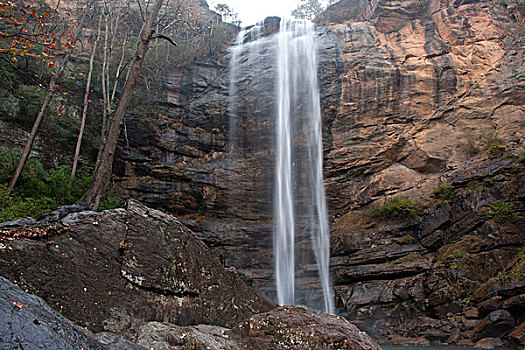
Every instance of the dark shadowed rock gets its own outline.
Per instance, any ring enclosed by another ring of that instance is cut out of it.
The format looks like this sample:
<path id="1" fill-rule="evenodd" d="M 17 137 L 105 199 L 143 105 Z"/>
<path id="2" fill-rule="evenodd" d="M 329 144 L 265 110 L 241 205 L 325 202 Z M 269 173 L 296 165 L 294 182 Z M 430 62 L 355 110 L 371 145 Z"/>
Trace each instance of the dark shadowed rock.
<path id="1" fill-rule="evenodd" d="M 60 349 L 67 350 L 83 349 L 88 350 L 100 350 L 109 349 L 98 342 L 90 332 L 75 325 L 69 320 L 59 314 L 40 298 L 26 293 L 20 288 L 4 278 L 0 276 L 0 349 L 10 350 L 21 349 L 31 350 L 35 349 L 50 350 Z"/>
<path id="2" fill-rule="evenodd" d="M 495 337 L 500 337 L 504 335 L 509 331 L 515 326 L 515 322 L 511 314 L 506 310 L 497 310 L 492 312 L 482 320 L 482 322 L 475 327 L 472 332 L 472 338 L 478 340 L 482 338 Z"/>
<path id="3" fill-rule="evenodd" d="M 28 227 L 36 224 L 37 222 L 34 218 L 30 217 L 26 217 L 28 218 L 24 218 L 6 222 L 0 223 L 0 230 L 18 229 L 19 228 Z"/>
<path id="4" fill-rule="evenodd" d="M 513 331 L 508 335 L 519 344 L 522 346 L 525 346 L 525 322 L 523 322 Z"/>

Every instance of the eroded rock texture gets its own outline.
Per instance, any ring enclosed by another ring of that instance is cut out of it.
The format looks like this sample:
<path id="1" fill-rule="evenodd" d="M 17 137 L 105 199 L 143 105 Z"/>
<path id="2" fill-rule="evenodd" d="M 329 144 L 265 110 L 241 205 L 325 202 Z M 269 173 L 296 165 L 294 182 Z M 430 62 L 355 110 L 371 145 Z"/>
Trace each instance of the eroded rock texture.
<path id="1" fill-rule="evenodd" d="M 38 296 L 27 294 L 20 288 L 4 278 L 0 276 L 0 348 L 6 350 L 56 349 L 73 350 L 77 349 L 96 350 L 143 350 L 145 349 L 132 343 L 123 338 L 113 334 L 108 334 L 98 337 L 89 331 L 74 324 L 51 308 L 47 303 Z"/>
<path id="2" fill-rule="evenodd" d="M 523 40 L 524 36 L 523 7 L 516 2 L 498 3 L 478 1 L 461 2 L 435 1 L 370 1 L 344 0 L 333 6 L 318 20 L 337 36 L 344 61 L 344 70 L 340 77 L 341 93 L 335 100 L 335 117 L 330 120 L 330 146 L 326 164 L 326 182 L 332 216 L 352 208 L 356 208 L 398 193 L 420 197 L 429 190 L 443 173 L 455 169 L 466 160 L 468 150 L 465 143 L 477 141 L 481 134 L 497 130 L 509 150 L 523 150 L 525 114 L 523 107 L 525 93 Z"/>
<path id="3" fill-rule="evenodd" d="M 319 312 L 300 306 L 288 306 L 277 308 L 269 312 L 256 315 L 242 322 L 232 329 L 210 326 L 178 327 L 164 323 L 149 323 L 141 328 L 136 338 L 138 343 L 148 348 L 160 348 L 169 350 L 184 349 L 197 349 L 232 350 L 249 349 L 256 350 L 293 349 L 310 350 L 335 349 L 380 350 L 380 346 L 366 334 L 344 319 L 340 317 Z"/>
<path id="4" fill-rule="evenodd" d="M 431 200 L 418 218 L 399 218 L 379 216 L 365 210 L 353 211 L 336 221 L 332 238 L 332 265 L 337 303 L 347 317 L 383 341 L 402 343 L 429 343 L 433 341 L 469 345 L 482 339 L 495 337 L 510 344 L 519 344 L 524 340 L 519 335 L 519 326 L 525 318 L 522 299 L 525 288 L 525 257 L 523 247 L 525 240 L 525 225 L 523 196 L 519 195 L 525 167 L 512 157 L 476 160 L 463 165 L 460 170 L 451 173 L 448 179 L 454 193 L 449 200 Z M 510 208 L 505 219 L 496 208 L 503 203 Z"/>
<path id="5" fill-rule="evenodd" d="M 520 1 L 435 1 L 343 0 L 332 6 L 317 21 L 324 131 L 325 179 L 331 219 L 338 219 L 333 236 L 332 270 L 340 308 L 349 318 L 360 320 L 367 329 L 384 329 L 383 339 L 419 339 L 454 343 L 463 341 L 484 317 L 503 306 L 491 304 L 523 293 L 521 283 L 496 277 L 519 272 L 523 229 L 523 167 L 514 156 L 523 151 L 525 123 L 524 101 L 524 8 Z M 173 71 L 167 79 L 164 95 L 150 112 L 127 117 L 127 137 L 121 145 L 115 169 L 115 188 L 122 194 L 186 217 L 182 220 L 223 258 L 227 266 L 235 266 L 255 288 L 273 297 L 271 203 L 273 178 L 271 140 L 263 137 L 272 129 L 271 84 L 262 78 L 275 73 L 268 69 L 250 70 L 255 64 L 242 56 L 239 65 L 247 73 L 237 80 L 241 93 L 235 124 L 228 119 L 229 55 L 221 62 L 195 63 L 192 67 Z M 379 222 L 366 211 L 394 196 L 407 196 L 429 202 L 424 219 L 401 222 Z M 429 196 L 440 180 L 448 182 L 462 196 L 441 202 Z M 498 200 L 510 204 L 516 219 L 497 224 L 491 211 Z M 517 327 L 524 322 L 522 311 L 514 312 L 515 329 L 504 332 L 517 341 L 522 341 Z M 310 279 L 314 264 L 297 271 L 302 286 L 312 286 Z M 244 142 L 232 153 L 232 134 Z M 255 95 L 249 87 L 262 84 L 264 93 Z M 267 25 L 269 35 L 276 28 L 274 18 Z M 466 255 L 468 264 L 452 259 Z M 349 226 L 343 224 L 356 215 Z"/>
<path id="6" fill-rule="evenodd" d="M 0 251 L 0 265 L 2 274 L 26 289 L 41 296 L 56 309 L 75 322 L 96 332 L 107 331 L 119 334 L 131 335 L 145 321 L 164 321 L 180 325 L 213 324 L 221 326 L 232 326 L 255 313 L 269 310 L 275 306 L 271 301 L 263 298 L 244 284 L 236 272 L 225 269 L 215 255 L 188 229 L 175 218 L 130 201 L 126 210 L 120 209 L 100 213 L 84 212 L 70 214 L 54 224 L 71 227 L 72 231 L 41 239 L 23 239 L 3 241 Z"/>

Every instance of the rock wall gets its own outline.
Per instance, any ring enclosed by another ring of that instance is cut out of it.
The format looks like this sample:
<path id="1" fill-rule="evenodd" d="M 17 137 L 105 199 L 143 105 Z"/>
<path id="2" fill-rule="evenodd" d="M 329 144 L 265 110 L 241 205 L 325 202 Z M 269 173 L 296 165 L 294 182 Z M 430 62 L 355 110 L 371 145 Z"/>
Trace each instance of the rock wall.
<path id="1" fill-rule="evenodd" d="M 326 162 L 326 182 L 332 216 L 337 216 L 349 210 L 367 205 L 398 193 L 419 197 L 426 195 L 443 174 L 458 168 L 468 158 L 465 142 L 477 140 L 481 134 L 497 130 L 509 152 L 523 151 L 524 110 L 523 7 L 516 2 L 500 3 L 473 1 L 467 3 L 439 1 L 351 1 L 339 1 L 317 20 L 328 27 L 328 32 L 337 35 L 344 62 L 344 70 L 340 76 L 341 92 L 335 100 L 335 117 L 328 120 L 330 141 Z"/>
<path id="2" fill-rule="evenodd" d="M 503 304 L 486 308 L 483 303 L 495 296 L 505 301 L 523 293 L 521 284 L 508 291 L 492 280 L 507 273 L 520 273 L 520 246 L 523 242 L 523 166 L 514 155 L 523 151 L 525 115 L 524 110 L 524 8 L 520 2 L 343 0 L 329 8 L 318 20 L 320 75 L 324 126 L 325 178 L 330 215 L 334 223 L 332 268 L 340 311 L 372 331 L 382 328 L 388 333 L 375 335 L 387 341 L 455 342 L 472 341 L 489 335 L 472 329 L 493 311 L 505 316 Z M 228 118 L 229 55 L 225 52 L 224 61 L 195 63 L 189 68 L 173 70 L 165 80 L 164 95 L 148 113 L 134 113 L 126 119 L 127 138 L 120 147 L 115 169 L 115 187 L 122 195 L 135 198 L 185 217 L 184 221 L 231 266 L 237 267 L 255 288 L 273 297 L 270 212 L 272 172 L 267 146 L 260 139 L 261 130 L 268 130 L 272 111 L 264 96 L 254 96 L 246 89 L 241 120 L 233 126 Z M 405 196 L 426 202 L 427 212 L 419 219 L 383 221 L 367 212 L 392 196 Z M 513 225 L 496 223 L 490 213 L 497 200 L 510 204 L 514 215 Z M 457 196 L 443 203 L 430 196 L 440 180 L 451 183 Z M 229 144 L 233 128 L 246 140 L 241 152 L 231 157 Z M 474 266 L 483 266 L 481 276 L 450 256 L 457 249 L 456 256 L 467 256 Z M 514 324 L 502 333 L 509 334 L 524 319 L 521 312 L 511 314 Z M 248 87 L 268 71 L 255 71 L 242 82 Z M 308 268 L 304 269 L 302 283 L 308 284 Z M 275 20 L 270 20 L 267 31 L 275 30 Z M 454 318 L 453 326 L 445 322 Z"/>

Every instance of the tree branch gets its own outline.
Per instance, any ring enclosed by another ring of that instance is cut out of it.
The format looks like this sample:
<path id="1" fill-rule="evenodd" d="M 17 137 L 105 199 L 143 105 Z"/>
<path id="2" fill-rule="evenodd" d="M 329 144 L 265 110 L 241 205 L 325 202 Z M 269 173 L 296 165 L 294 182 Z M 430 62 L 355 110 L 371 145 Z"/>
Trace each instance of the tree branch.
<path id="1" fill-rule="evenodd" d="M 177 47 L 178 45 L 173 39 L 166 35 L 162 34 L 156 34 L 154 35 L 153 35 L 152 39 L 164 39 L 171 43 L 173 45 Z"/>

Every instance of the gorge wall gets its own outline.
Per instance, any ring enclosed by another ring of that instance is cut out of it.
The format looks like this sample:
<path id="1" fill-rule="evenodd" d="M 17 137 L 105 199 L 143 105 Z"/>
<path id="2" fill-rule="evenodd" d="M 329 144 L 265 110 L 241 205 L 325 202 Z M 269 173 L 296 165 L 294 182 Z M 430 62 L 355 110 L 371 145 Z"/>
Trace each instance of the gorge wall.
<path id="1" fill-rule="evenodd" d="M 324 128 L 325 182 L 332 225 L 332 267 L 339 311 L 383 340 L 458 343 L 506 335 L 515 342 L 523 342 L 523 296 L 525 289 L 523 258 L 524 228 L 524 167 L 515 156 L 522 152 L 525 126 L 524 7 L 517 1 L 387 1 L 343 0 L 332 6 L 318 20 L 321 92 Z M 271 197 L 273 177 L 272 152 L 261 135 L 271 128 L 272 92 L 255 96 L 250 91 L 251 84 L 264 84 L 258 77 L 272 72 L 250 70 L 251 61 L 241 59 L 241 65 L 248 74 L 240 79 L 240 86 L 245 86 L 240 121 L 235 127 L 245 143 L 233 155 L 228 151 L 231 126 L 228 116 L 229 56 L 226 52 L 222 60 L 195 62 L 189 67 L 170 70 L 163 79 L 163 93 L 148 111 L 133 111 L 126 118 L 126 137 L 122 139 L 114 169 L 114 188 L 121 194 L 179 215 L 207 244 L 221 254 L 227 266 L 235 266 L 254 287 L 273 297 Z M 373 217 L 368 211 L 393 196 L 406 196 L 426 203 L 426 210 L 419 218 L 395 219 Z M 495 222 L 493 205 L 500 200 L 512 206 L 512 221 L 505 223 Z M 440 180 L 449 183 L 456 195 L 441 201 L 430 196 Z M 265 22 L 266 35 L 275 32 L 280 22 L 272 17 Z M 297 272 L 308 285 L 309 268 Z M 496 317 L 499 329 L 489 322 Z"/>

